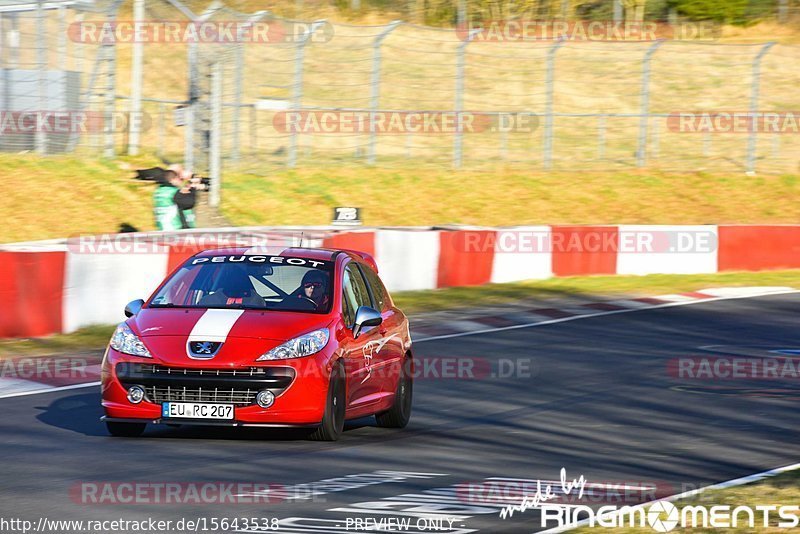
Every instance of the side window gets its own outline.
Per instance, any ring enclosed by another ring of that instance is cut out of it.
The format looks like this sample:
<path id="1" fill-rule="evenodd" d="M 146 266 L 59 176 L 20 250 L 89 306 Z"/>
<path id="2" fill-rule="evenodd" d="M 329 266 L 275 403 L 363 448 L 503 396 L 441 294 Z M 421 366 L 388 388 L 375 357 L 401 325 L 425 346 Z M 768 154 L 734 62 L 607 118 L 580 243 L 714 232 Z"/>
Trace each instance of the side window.
<path id="1" fill-rule="evenodd" d="M 371 290 L 374 301 L 375 307 L 378 311 L 384 311 L 387 306 L 385 289 L 377 274 L 369 267 L 364 265 L 359 265 Z"/>
<path id="2" fill-rule="evenodd" d="M 352 280 L 356 295 L 358 307 L 363 306 L 370 306 L 372 305 L 366 283 L 365 282 L 358 268 L 352 268 Z"/>
<path id="3" fill-rule="evenodd" d="M 342 300 L 343 306 L 342 312 L 347 326 L 353 326 L 355 319 L 356 300 L 350 270 L 346 269 L 344 273 L 342 286 L 343 290 Z"/>
<path id="4" fill-rule="evenodd" d="M 348 325 L 354 325 L 356 310 L 361 306 L 370 306 L 371 304 L 368 291 L 364 281 L 358 269 L 348 265 L 345 270 L 343 281 L 343 314 Z"/>

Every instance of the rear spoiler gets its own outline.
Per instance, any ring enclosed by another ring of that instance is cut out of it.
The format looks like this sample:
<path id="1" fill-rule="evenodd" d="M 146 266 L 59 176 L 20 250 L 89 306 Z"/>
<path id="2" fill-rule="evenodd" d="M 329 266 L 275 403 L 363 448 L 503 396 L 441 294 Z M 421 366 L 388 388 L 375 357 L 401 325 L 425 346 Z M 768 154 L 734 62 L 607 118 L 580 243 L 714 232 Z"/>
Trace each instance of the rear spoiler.
<path id="1" fill-rule="evenodd" d="M 341 251 L 357 257 L 361 259 L 371 267 L 377 274 L 378 270 L 377 264 L 373 256 L 365 252 L 349 249 L 341 249 Z"/>

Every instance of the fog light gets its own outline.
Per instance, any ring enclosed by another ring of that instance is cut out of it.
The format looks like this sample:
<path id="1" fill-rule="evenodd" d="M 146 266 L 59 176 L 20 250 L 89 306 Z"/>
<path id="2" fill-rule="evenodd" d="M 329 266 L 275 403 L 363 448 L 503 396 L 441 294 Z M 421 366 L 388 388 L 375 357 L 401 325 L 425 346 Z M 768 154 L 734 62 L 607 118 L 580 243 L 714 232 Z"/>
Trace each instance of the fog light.
<path id="1" fill-rule="evenodd" d="M 129 401 L 133 404 L 137 404 L 141 402 L 144 398 L 145 392 L 143 388 L 139 386 L 133 386 L 129 388 L 127 397 Z"/>
<path id="2" fill-rule="evenodd" d="M 263 408 L 269 408 L 273 404 L 275 397 L 273 393 L 269 390 L 265 390 L 259 392 L 256 397 L 256 401 L 259 406 Z"/>

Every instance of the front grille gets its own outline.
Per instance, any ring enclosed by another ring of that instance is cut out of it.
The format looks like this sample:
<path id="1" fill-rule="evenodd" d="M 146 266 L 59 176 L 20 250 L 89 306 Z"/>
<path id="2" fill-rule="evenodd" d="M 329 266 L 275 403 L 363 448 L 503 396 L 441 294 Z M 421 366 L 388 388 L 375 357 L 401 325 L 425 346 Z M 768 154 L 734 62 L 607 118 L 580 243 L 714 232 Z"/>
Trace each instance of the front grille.
<path id="1" fill-rule="evenodd" d="M 237 406 L 247 406 L 255 403 L 255 397 L 257 390 L 246 389 L 244 390 L 238 389 L 200 388 L 145 386 L 146 398 L 151 402 L 158 404 L 164 402 L 192 402 L 215 403 L 233 404 Z"/>
<path id="2" fill-rule="evenodd" d="M 267 389 L 273 392 L 276 396 L 283 392 L 293 381 L 295 374 L 293 368 L 276 366 L 217 369 L 182 368 L 159 365 L 122 362 L 115 367 L 116 375 L 124 387 L 138 385 L 144 388 L 147 400 L 154 403 L 169 402 L 200 402 L 233 404 L 239 406 L 255 405 L 255 397 L 258 392 Z"/>
<path id="3" fill-rule="evenodd" d="M 140 364 L 140 373 L 149 374 L 155 376 L 162 375 L 179 377 L 180 376 L 215 377 L 267 377 L 267 369 L 264 368 L 252 367 L 244 369 L 204 369 L 182 368 L 174 368 L 156 365 Z"/>

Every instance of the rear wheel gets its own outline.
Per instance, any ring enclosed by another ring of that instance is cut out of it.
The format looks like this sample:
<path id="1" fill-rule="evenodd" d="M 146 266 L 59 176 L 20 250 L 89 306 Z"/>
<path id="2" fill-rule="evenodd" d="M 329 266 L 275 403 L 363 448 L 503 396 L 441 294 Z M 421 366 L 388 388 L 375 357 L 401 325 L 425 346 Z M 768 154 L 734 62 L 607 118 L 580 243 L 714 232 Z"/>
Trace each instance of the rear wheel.
<path id="1" fill-rule="evenodd" d="M 106 422 L 106 424 L 108 431 L 112 436 L 119 437 L 138 437 L 143 433 L 146 427 L 146 423 L 132 423 L 110 422 Z"/>
<path id="2" fill-rule="evenodd" d="M 346 401 L 346 397 L 345 374 L 342 365 L 337 363 L 332 369 L 325 410 L 321 426 L 311 434 L 310 439 L 320 441 L 334 441 L 338 440 L 343 431 L 345 417 Z"/>
<path id="3" fill-rule="evenodd" d="M 401 368 L 393 406 L 387 411 L 376 415 L 376 419 L 378 426 L 388 428 L 403 428 L 407 426 L 411 416 L 413 383 L 412 370 L 408 367 L 412 364 L 410 357 L 406 357 Z"/>

